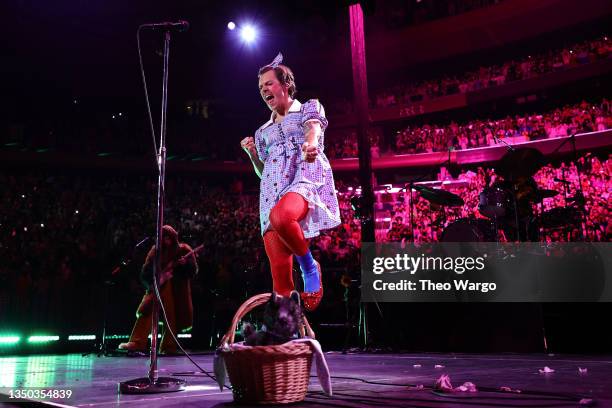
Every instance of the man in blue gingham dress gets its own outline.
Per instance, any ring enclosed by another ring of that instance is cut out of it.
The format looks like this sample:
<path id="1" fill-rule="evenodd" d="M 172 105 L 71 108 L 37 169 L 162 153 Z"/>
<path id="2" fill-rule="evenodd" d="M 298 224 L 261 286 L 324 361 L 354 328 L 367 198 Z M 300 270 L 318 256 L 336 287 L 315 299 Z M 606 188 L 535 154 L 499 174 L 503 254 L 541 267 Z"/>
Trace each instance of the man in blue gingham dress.
<path id="1" fill-rule="evenodd" d="M 271 119 L 257 130 L 254 137 L 243 138 L 241 145 L 250 157 L 257 175 L 261 178 L 260 191 L 260 222 L 266 253 L 270 261 L 274 291 L 286 297 L 294 288 L 292 270 L 293 255 L 298 260 L 304 281 L 304 291 L 301 295 L 305 310 L 314 310 L 320 303 L 323 293 L 321 269 L 310 253 L 306 239 L 317 236 L 321 230 L 332 228 L 340 224 L 340 216 L 331 167 L 323 151 L 324 131 L 328 124 L 323 107 L 317 100 L 310 100 L 303 104 L 293 98 L 296 89 L 293 74 L 289 68 L 280 64 L 282 57 L 280 53 L 273 63 L 260 69 L 259 74 L 260 95 L 272 112 Z"/>
<path id="2" fill-rule="evenodd" d="M 320 230 L 332 228 L 340 224 L 339 209 L 331 167 L 327 158 L 323 152 L 324 144 L 324 131 L 328 124 L 323 107 L 317 100 L 312 99 L 303 104 L 296 100 L 292 103 L 287 115 L 282 122 L 274 124 L 272 118 L 255 132 L 255 141 L 259 157 L 265 164 L 260 187 L 260 220 L 262 235 L 267 231 L 270 225 L 269 217 L 270 211 L 283 195 L 289 192 L 299 193 L 307 202 L 309 210 L 305 218 L 299 222 L 305 238 L 311 238 L 319 235 Z M 317 148 L 320 152 L 315 163 L 308 163 L 302 159 L 301 145 L 305 142 L 303 127 L 309 121 L 320 121 L 322 130 Z"/>

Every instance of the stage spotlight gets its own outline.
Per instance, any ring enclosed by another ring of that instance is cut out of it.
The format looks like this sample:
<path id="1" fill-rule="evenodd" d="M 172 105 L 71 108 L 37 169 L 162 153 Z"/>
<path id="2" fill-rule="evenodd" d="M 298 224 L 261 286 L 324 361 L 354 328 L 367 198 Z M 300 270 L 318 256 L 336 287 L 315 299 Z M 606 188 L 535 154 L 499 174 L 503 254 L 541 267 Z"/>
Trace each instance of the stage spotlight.
<path id="1" fill-rule="evenodd" d="M 240 35 L 242 39 L 245 43 L 253 43 L 256 38 L 256 31 L 254 27 L 250 25 L 246 25 L 241 28 Z"/>
<path id="2" fill-rule="evenodd" d="M 234 30 L 236 28 L 236 24 L 234 22 L 230 21 L 227 25 L 227 28 L 230 30 Z"/>

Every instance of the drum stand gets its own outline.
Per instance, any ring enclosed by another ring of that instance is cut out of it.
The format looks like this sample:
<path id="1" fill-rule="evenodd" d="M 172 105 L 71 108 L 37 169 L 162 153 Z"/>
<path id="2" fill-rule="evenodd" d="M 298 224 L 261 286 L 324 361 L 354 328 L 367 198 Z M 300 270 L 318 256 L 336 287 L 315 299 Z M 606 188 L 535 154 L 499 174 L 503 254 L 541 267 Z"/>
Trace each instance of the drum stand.
<path id="1" fill-rule="evenodd" d="M 500 227 L 497 215 L 496 214 L 493 218 L 493 224 L 495 236 L 495 242 L 498 243 L 501 241 L 499 232 L 500 228 Z"/>
<path id="2" fill-rule="evenodd" d="M 514 208 L 515 217 L 516 235 L 516 241 L 521 242 L 521 224 L 519 219 L 519 215 L 518 204 L 516 196 L 516 191 L 513 191 L 512 200 Z"/>
<path id="3" fill-rule="evenodd" d="M 517 201 L 516 196 L 516 192 L 513 183 L 512 186 L 512 200 L 514 207 L 515 216 L 516 236 L 516 240 L 520 242 L 520 227 L 518 209 Z M 494 136 L 494 140 L 498 143 L 505 145 L 509 153 L 515 152 L 517 150 L 513 146 L 509 144 L 504 140 Z M 508 181 L 510 180 L 505 180 Z"/>
<path id="4" fill-rule="evenodd" d="M 571 183 L 566 180 L 566 169 L 562 167 L 561 172 L 561 178 L 563 186 L 564 207 L 567 209 L 568 208 L 569 192 L 569 184 Z M 566 238 L 568 242 L 571 240 L 571 229 L 566 226 L 563 228 L 564 234 L 569 234 Z M 568 226 L 571 227 L 571 225 Z"/>
<path id="5" fill-rule="evenodd" d="M 441 216 L 438 225 L 442 230 L 446 227 L 447 219 L 446 208 L 445 206 L 441 206 Z M 433 236 L 432 237 L 433 242 L 439 241 L 441 233 L 440 235 L 436 234 L 435 240 Z M 433 234 L 433 228 L 432 230 L 432 236 Z"/>
<path id="6" fill-rule="evenodd" d="M 411 182 L 407 184 L 408 188 L 409 198 L 409 221 L 411 237 L 411 242 L 414 243 L 415 241 L 415 237 L 414 230 L 415 226 L 414 219 L 414 201 L 413 190 L 414 182 Z"/>

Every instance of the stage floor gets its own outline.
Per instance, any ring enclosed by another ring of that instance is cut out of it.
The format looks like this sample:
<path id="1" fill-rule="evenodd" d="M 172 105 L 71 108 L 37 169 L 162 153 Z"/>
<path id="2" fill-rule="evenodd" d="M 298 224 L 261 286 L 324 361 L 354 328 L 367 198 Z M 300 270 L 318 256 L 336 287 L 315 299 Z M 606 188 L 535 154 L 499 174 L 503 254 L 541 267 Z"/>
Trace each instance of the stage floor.
<path id="1" fill-rule="evenodd" d="M 366 353 L 344 354 L 331 352 L 325 354 L 332 376 L 334 397 L 324 396 L 316 377 L 312 377 L 307 400 L 299 406 L 330 407 L 386 406 L 391 407 L 456 407 L 460 406 L 549 407 L 578 406 L 580 398 L 592 398 L 598 407 L 612 407 L 612 356 L 534 355 L 499 354 L 495 355 L 460 354 L 382 354 Z M 187 380 L 188 390 L 176 393 L 144 395 L 120 395 L 117 391 L 117 382 L 146 376 L 149 359 L 144 357 L 100 357 L 72 354 L 64 355 L 0 356 L 0 386 L 24 390 L 47 389 L 72 390 L 72 398 L 51 400 L 56 406 L 107 407 L 120 405 L 130 407 L 221 407 L 233 405 L 231 391 L 225 390 L 221 392 L 216 384 L 202 374 L 195 376 L 175 375 Z M 447 373 L 455 387 L 469 381 L 479 388 L 478 393 L 457 393 L 438 395 L 431 390 L 434 380 Z M 162 377 L 178 373 L 197 372 L 196 368 L 184 357 L 160 357 L 158 366 Z M 198 354 L 193 357 L 204 369 L 212 371 L 212 354 Z M 521 390 L 521 393 L 493 391 L 503 386 Z M 7 388 L 2 388 L 1 405 L 8 403 Z M 546 366 L 556 371 L 546 374 L 539 373 Z M 370 384 L 361 380 L 385 384 Z M 579 368 L 588 369 L 580 374 Z M 422 383 L 423 389 L 415 388 Z"/>

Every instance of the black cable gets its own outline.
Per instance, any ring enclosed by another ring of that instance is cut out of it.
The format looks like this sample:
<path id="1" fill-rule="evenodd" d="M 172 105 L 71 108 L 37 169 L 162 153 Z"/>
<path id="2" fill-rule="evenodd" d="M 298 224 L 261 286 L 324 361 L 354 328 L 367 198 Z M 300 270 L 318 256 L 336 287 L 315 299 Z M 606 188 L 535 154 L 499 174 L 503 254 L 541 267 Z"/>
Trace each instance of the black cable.
<path id="1" fill-rule="evenodd" d="M 323 402 L 324 399 L 330 400 L 331 399 L 339 401 L 349 402 L 353 402 L 351 400 L 337 399 L 336 399 L 332 397 L 325 398 L 322 396 L 311 396 L 310 398 L 316 399 L 316 404 L 319 405 L 334 407 L 347 408 L 354 408 L 354 405 L 338 404 L 339 403 L 327 402 Z"/>
<path id="2" fill-rule="evenodd" d="M 469 393 L 463 393 L 463 395 L 457 393 L 451 394 L 433 390 L 431 386 L 428 386 L 421 389 L 413 389 L 409 391 L 431 390 L 429 391 L 441 397 L 454 398 L 460 400 L 482 398 L 482 396 L 473 395 L 469 395 Z M 527 394 L 525 399 L 532 401 L 549 401 L 560 398 L 537 396 L 529 397 Z M 500 394 L 505 394 L 509 397 L 504 397 L 488 396 L 487 399 L 499 399 L 510 400 L 510 397 L 519 397 L 521 394 L 505 392 L 500 392 Z M 376 394 L 387 393 L 388 391 L 366 389 L 361 391 Z M 334 395 L 347 395 L 341 393 L 344 391 L 348 391 L 351 389 L 334 391 Z M 488 392 L 496 392 L 496 390 L 490 391 L 480 389 L 477 391 Z M 314 394 L 321 391 L 312 391 Z M 393 399 L 393 397 L 389 397 L 389 399 Z M 571 402 L 575 402 L 572 399 Z"/>
<path id="3" fill-rule="evenodd" d="M 364 403 L 369 405 L 382 406 L 417 406 L 421 407 L 423 405 L 393 405 L 388 402 L 399 402 L 406 401 L 406 397 L 371 397 L 339 392 L 334 392 L 333 396 L 328 396 L 319 391 L 316 392 L 309 392 L 308 397 L 316 399 L 329 399 L 346 402 L 359 403 Z M 517 407 L 516 403 L 492 403 L 488 401 L 479 402 L 474 399 L 482 399 L 482 396 L 468 397 L 474 401 L 466 401 L 467 397 L 455 397 L 456 399 L 461 400 L 463 406 L 467 405 L 482 406 L 482 405 L 498 407 Z M 561 401 L 556 403 L 544 404 L 538 402 L 527 405 L 521 404 L 521 406 L 535 407 L 539 408 L 546 407 L 556 407 L 565 406 L 569 403 L 575 404 L 575 401 Z M 435 400 L 420 398 L 411 398 L 410 401 L 417 403 L 431 403 L 447 405 L 448 401 Z M 446 397 L 453 397 L 447 394 L 434 392 L 435 396 Z M 519 401 L 515 398 L 507 400 L 511 401 Z M 380 393 L 383 391 L 371 391 L 370 392 Z M 339 398 L 336 396 L 347 397 L 345 398 Z"/>
<path id="4" fill-rule="evenodd" d="M 363 398 L 340 398 L 333 396 L 328 396 L 320 394 L 309 393 L 308 397 L 312 398 L 317 400 L 317 404 L 336 406 L 347 407 L 347 405 L 342 405 L 330 403 L 326 404 L 319 401 L 320 400 L 332 400 L 350 403 L 355 403 L 362 404 L 366 406 L 375 406 L 396 407 L 400 408 L 409 407 L 421 407 L 424 405 L 406 404 L 392 404 L 387 401 L 385 401 L 381 398 L 375 399 L 367 397 Z M 436 402 L 431 400 L 418 400 L 412 399 L 412 401 L 427 402 Z M 405 398 L 397 400 L 406 402 Z M 348 407 L 352 407 L 350 404 Z"/>
<path id="5" fill-rule="evenodd" d="M 165 331 L 170 333 L 173 339 L 183 354 L 203 373 L 217 383 L 216 377 L 205 370 L 196 363 L 189 354 L 182 346 L 178 340 L 168 322 L 166 311 L 162 301 L 156 277 L 153 280 L 153 285 L 155 290 L 155 294 L 161 310 L 165 326 Z"/>
<path id="6" fill-rule="evenodd" d="M 594 399 L 590 396 L 585 396 L 577 394 L 571 394 L 555 393 L 542 391 L 522 390 L 521 393 L 515 395 L 522 395 L 544 397 L 559 399 L 563 399 L 574 402 L 583 399 Z M 338 376 L 331 376 L 330 379 L 339 379 L 359 381 L 367 384 L 388 386 L 407 387 L 415 387 L 415 384 L 409 384 L 389 383 L 366 380 L 362 378 Z M 483 392 L 496 393 L 503 395 L 513 394 L 514 393 L 499 390 L 499 389 L 491 387 L 478 387 L 478 390 Z M 447 397 L 457 397 L 457 395 L 441 393 L 438 393 L 442 396 Z M 429 389 L 435 392 L 431 386 L 426 386 L 425 389 Z M 311 377 L 316 377 L 315 375 L 311 375 Z M 463 399 L 467 397 L 459 397 Z"/>
<path id="7" fill-rule="evenodd" d="M 151 105 L 149 101 L 149 92 L 147 86 L 147 79 L 145 74 L 144 65 L 142 61 L 142 54 L 140 44 L 140 32 L 144 26 L 140 25 L 136 31 L 136 42 L 138 50 L 138 60 L 140 64 L 140 72 L 142 76 L 142 81 L 144 88 L 145 96 L 145 100 L 147 108 L 147 115 L 149 119 L 149 125 L 151 129 L 151 134 L 153 141 L 153 148 L 155 152 L 155 161 L 159 170 L 160 163 L 159 162 L 157 148 L 157 144 L 155 140 L 155 128 L 153 125 L 153 116 L 151 113 Z M 157 279 L 153 279 L 153 286 L 155 289 L 155 296 L 159 304 L 166 327 L 164 328 L 168 331 L 179 348 L 188 359 L 203 373 L 216 382 L 217 380 L 215 377 L 198 365 L 185 350 L 168 324 L 168 317 L 166 314 L 166 309 L 162 301 L 157 282 Z"/>
<path id="8" fill-rule="evenodd" d="M 153 279 L 153 284 L 157 300 L 158 300 L 165 326 L 165 330 L 170 333 L 173 339 L 181 351 L 201 372 L 214 381 L 217 382 L 216 377 L 209 372 L 203 369 L 200 365 L 196 363 L 187 351 L 183 348 L 169 324 L 165 308 L 159 291 L 159 287 L 157 283 L 157 279 Z M 227 388 L 231 390 L 231 387 L 225 386 Z"/>
<path id="9" fill-rule="evenodd" d="M 136 35 L 137 39 L 137 45 L 140 68 L 143 82 L 146 104 L 149 122 L 153 143 L 155 155 L 155 159 L 158 170 L 160 169 L 159 156 L 157 149 L 155 133 L 149 99 L 146 79 L 141 50 L 140 37 L 140 33 L 143 27 L 142 25 L 138 27 Z M 173 339 L 183 354 L 203 373 L 216 382 L 216 377 L 205 370 L 197 364 L 185 350 L 182 346 L 168 323 L 167 314 L 160 295 L 157 279 L 153 279 L 155 294 L 161 310 L 166 330 L 170 333 Z"/>
<path id="10" fill-rule="evenodd" d="M 159 169 L 158 153 L 156 143 L 156 139 L 149 99 L 145 73 L 141 51 L 140 36 L 140 32 L 143 27 L 142 25 L 138 27 L 136 37 L 137 35 L 137 45 L 141 74 L 144 88 L 146 105 L 147 109 L 149 122 L 152 138 L 154 149 L 154 154 L 156 163 Z"/>
<path id="11" fill-rule="evenodd" d="M 215 376 L 205 371 L 200 371 L 202 372 L 175 372 L 171 373 L 172 376 L 189 377 L 202 377 L 206 378 L 206 377 L 214 379 L 214 381 L 218 383 Z M 224 384 L 223 387 L 231 391 L 234 389 L 230 386 Z M 206 376 L 203 376 L 199 374 L 206 374 Z"/>

